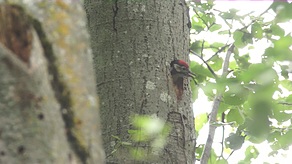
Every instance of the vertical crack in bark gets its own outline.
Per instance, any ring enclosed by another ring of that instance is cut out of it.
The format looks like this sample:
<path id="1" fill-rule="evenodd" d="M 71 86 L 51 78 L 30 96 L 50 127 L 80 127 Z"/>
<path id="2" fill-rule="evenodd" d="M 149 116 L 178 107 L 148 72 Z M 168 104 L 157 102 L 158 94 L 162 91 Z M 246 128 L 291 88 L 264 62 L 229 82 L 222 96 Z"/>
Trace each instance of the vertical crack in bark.
<path id="1" fill-rule="evenodd" d="M 172 28 L 170 21 L 168 23 L 171 37 L 172 50 L 173 52 L 174 59 L 176 59 L 176 55 L 179 55 L 175 53 L 175 46 L 174 39 L 173 35 Z"/>
<path id="2" fill-rule="evenodd" d="M 173 50 L 174 57 L 175 59 L 177 54 L 178 55 L 175 50 L 177 49 L 175 49 L 176 45 L 175 42 L 174 38 L 175 40 L 174 34 L 172 30 L 173 27 L 172 24 L 173 23 L 172 20 L 168 20 L 169 29 L 171 37 L 172 50 Z M 175 5 L 176 7 L 175 2 L 175 0 L 173 2 L 173 6 L 171 12 L 173 16 L 170 18 L 175 18 Z"/>
<path id="3" fill-rule="evenodd" d="M 181 0 L 182 1 L 178 4 L 182 7 L 182 20 L 183 24 L 182 22 L 182 27 L 183 31 L 182 29 L 183 33 L 185 32 L 185 27 L 184 29 L 185 25 L 185 16 L 184 11 L 185 13 L 184 8 L 183 1 Z"/>
<path id="4" fill-rule="evenodd" d="M 141 102 L 142 100 L 140 108 L 140 113 L 138 114 L 145 114 L 145 110 L 143 113 L 143 108 L 145 108 L 147 101 L 146 86 L 147 81 L 146 76 L 143 76 L 143 88 L 141 92 L 142 94 Z"/>
<path id="5" fill-rule="evenodd" d="M 116 19 L 118 11 L 119 7 L 118 9 L 118 3 L 117 5 L 118 0 L 113 0 L 113 4 L 114 3 L 112 7 L 113 11 L 113 29 L 116 33 L 117 32 L 116 23 Z"/>
<path id="6" fill-rule="evenodd" d="M 185 23 L 184 20 L 185 19 L 184 16 L 185 16 L 184 12 L 186 12 L 187 20 L 187 24 L 188 28 L 191 28 L 191 23 L 189 13 L 189 8 L 185 0 L 181 0 L 180 4 L 182 7 L 183 11 L 183 28 L 185 24 L 184 23 Z"/>
<path id="7" fill-rule="evenodd" d="M 74 113 L 71 108 L 72 108 L 72 103 L 71 94 L 68 88 L 65 83 L 61 78 L 60 80 L 60 73 L 56 64 L 56 56 L 55 56 L 53 51 L 52 44 L 49 42 L 47 37 L 40 22 L 37 20 L 33 18 L 31 18 L 33 26 L 37 33 L 41 42 L 42 48 L 43 46 L 44 54 L 45 56 L 48 61 L 48 69 L 49 73 L 52 75 L 51 85 L 54 91 L 55 96 L 57 100 L 60 105 L 61 110 L 63 119 L 65 124 L 65 128 L 68 141 L 71 145 L 73 150 L 82 163 L 87 163 L 87 159 L 89 158 L 89 154 L 86 148 L 86 145 L 82 144 L 80 137 L 77 136 L 76 131 L 76 126 L 74 120 Z"/>

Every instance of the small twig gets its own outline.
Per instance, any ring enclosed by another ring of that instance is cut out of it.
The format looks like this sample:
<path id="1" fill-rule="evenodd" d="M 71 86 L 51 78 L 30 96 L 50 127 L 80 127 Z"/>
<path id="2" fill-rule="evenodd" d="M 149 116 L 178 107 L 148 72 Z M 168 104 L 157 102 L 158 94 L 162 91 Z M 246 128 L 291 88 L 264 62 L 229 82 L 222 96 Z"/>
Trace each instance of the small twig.
<path id="1" fill-rule="evenodd" d="M 278 102 L 278 104 L 290 106 L 292 106 L 292 103 L 286 102 Z"/>
<path id="2" fill-rule="evenodd" d="M 192 75 L 191 77 L 194 82 L 197 87 L 198 85 L 198 84 L 194 77 Z"/>
<path id="3" fill-rule="evenodd" d="M 226 160 L 227 160 L 227 162 L 230 157 L 235 151 L 236 150 L 232 150 L 232 151 L 229 155 Z"/>
<path id="4" fill-rule="evenodd" d="M 245 29 L 251 25 L 258 20 L 256 19 L 252 20 L 251 22 L 240 29 L 238 30 L 240 31 L 244 29 Z M 267 12 L 270 8 L 271 7 L 268 8 L 260 14 L 256 17 L 260 17 Z"/>
<path id="5" fill-rule="evenodd" d="M 206 25 L 207 29 L 209 29 L 209 27 L 206 21 L 200 16 L 196 10 L 194 10 L 194 11 L 198 18 L 202 20 L 205 25 Z"/>
<path id="6" fill-rule="evenodd" d="M 205 40 L 203 39 L 201 47 L 201 54 L 200 56 L 203 60 L 203 51 L 205 47 L 204 46 Z"/>
<path id="7" fill-rule="evenodd" d="M 223 158 L 224 144 L 223 145 L 224 141 L 225 135 L 224 136 L 225 130 L 225 126 L 222 126 L 222 132 L 221 147 L 221 157 Z M 226 113 L 222 112 L 221 117 L 221 122 L 225 123 L 225 120 L 224 122 L 225 118 L 225 114 Z"/>
<path id="8" fill-rule="evenodd" d="M 205 61 L 208 62 L 212 59 L 212 58 L 216 56 L 223 51 L 228 47 L 230 46 L 230 44 L 226 44 L 226 45 L 222 47 L 213 55 L 207 60 Z"/>
<path id="9" fill-rule="evenodd" d="M 201 59 L 207 67 L 210 72 L 211 72 L 215 79 L 218 79 L 218 77 L 215 73 L 214 71 L 210 66 L 203 58 L 203 57 L 192 50 L 190 50 L 190 53 L 195 55 Z"/>
<path id="10" fill-rule="evenodd" d="M 203 154 L 201 158 L 201 164 L 208 164 L 208 160 L 210 156 L 212 148 L 212 144 L 213 144 L 216 127 L 216 126 L 213 125 L 214 122 L 216 122 L 216 118 L 221 100 L 222 100 L 222 93 L 217 90 L 217 93 L 214 99 L 211 114 L 210 112 L 209 123 L 209 133 L 204 149 Z M 232 52 L 233 54 L 234 49 L 234 45 L 232 44 L 229 48 L 227 52 L 223 66 L 223 68 L 222 77 L 225 78 L 228 73 L 229 62 Z"/>

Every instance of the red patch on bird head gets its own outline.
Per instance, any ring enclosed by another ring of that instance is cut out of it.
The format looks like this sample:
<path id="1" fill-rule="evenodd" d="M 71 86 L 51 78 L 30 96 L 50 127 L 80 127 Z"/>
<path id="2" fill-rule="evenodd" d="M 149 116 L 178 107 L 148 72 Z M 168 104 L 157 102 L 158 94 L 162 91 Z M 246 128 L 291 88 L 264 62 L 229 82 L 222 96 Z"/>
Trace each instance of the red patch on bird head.
<path id="1" fill-rule="evenodd" d="M 182 60 L 178 60 L 178 64 L 185 66 L 188 70 L 189 66 L 186 62 Z"/>

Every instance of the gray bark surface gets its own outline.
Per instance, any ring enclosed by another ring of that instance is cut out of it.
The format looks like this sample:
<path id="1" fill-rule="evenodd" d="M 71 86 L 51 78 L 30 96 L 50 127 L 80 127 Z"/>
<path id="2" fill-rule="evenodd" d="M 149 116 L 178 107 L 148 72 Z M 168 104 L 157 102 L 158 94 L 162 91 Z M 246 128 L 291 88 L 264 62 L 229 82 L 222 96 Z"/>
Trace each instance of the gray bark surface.
<path id="1" fill-rule="evenodd" d="M 124 1 L 116 0 L 112 1 L 96 0 L 89 0 L 85 2 L 85 7 L 87 14 L 89 31 L 91 35 L 97 81 L 97 90 L 101 103 L 101 113 L 103 140 L 108 163 L 139 163 L 139 161 L 135 161 L 130 154 L 128 147 L 125 146 L 115 147 L 116 143 L 122 141 L 133 143 L 128 132 L 132 127 L 130 120 L 130 116 L 139 115 L 149 115 L 163 119 L 170 123 L 173 128 L 168 138 L 167 145 L 157 157 L 153 155 L 150 145 L 135 143 L 134 147 L 146 149 L 148 156 L 140 163 L 192 163 L 194 156 L 194 123 L 193 114 L 191 106 L 191 95 L 187 79 L 182 101 L 177 101 L 172 82 L 169 65 L 174 58 L 178 58 L 188 61 L 189 39 L 189 24 L 188 11 L 184 1 L 175 0 L 173 1 L 157 1 L 153 0 L 141 1 Z M 119 137 L 119 140 L 113 136 Z"/>
<path id="2" fill-rule="evenodd" d="M 73 4 L 61 1 L 51 2 L 45 1 L 33 2 L 14 1 L 14 5 L 6 4 L 0 4 L 0 94 L 0 163 L 11 164 L 20 164 L 54 163 L 58 164 L 99 163 L 104 163 L 104 153 L 102 148 L 98 106 L 99 102 L 96 93 L 91 51 L 89 43 L 89 36 L 86 31 L 85 14 L 81 4 L 77 2 Z"/>

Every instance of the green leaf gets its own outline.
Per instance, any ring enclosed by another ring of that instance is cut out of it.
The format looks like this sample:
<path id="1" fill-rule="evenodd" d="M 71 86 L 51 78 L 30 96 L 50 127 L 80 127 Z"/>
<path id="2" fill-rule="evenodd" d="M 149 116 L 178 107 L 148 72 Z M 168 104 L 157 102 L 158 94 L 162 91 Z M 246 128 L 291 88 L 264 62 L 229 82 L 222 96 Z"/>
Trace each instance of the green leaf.
<path id="1" fill-rule="evenodd" d="M 207 16 L 207 21 L 209 26 L 211 26 L 211 25 L 215 24 L 216 20 L 216 18 L 214 14 L 213 13 L 209 13 L 203 16 Z"/>
<path id="2" fill-rule="evenodd" d="M 238 124 L 242 124 L 244 122 L 244 118 L 242 114 L 240 113 L 239 109 L 238 109 L 234 108 L 236 109 L 231 109 L 226 116 L 227 122 L 234 122 L 234 121 Z"/>
<path id="3" fill-rule="evenodd" d="M 215 164 L 228 164 L 228 161 L 225 159 L 218 159 Z"/>
<path id="4" fill-rule="evenodd" d="M 195 52 L 198 53 L 202 52 L 201 51 L 202 45 L 202 41 L 196 41 L 192 43 L 191 44 L 190 49 Z"/>
<path id="5" fill-rule="evenodd" d="M 237 15 L 236 14 L 239 10 L 232 8 L 233 9 L 229 9 L 229 12 L 233 14 L 233 15 Z"/>
<path id="6" fill-rule="evenodd" d="M 218 15 L 220 16 L 224 19 L 233 19 L 237 17 L 236 13 L 239 11 L 235 9 L 231 9 L 227 12 L 222 12 Z"/>
<path id="7" fill-rule="evenodd" d="M 215 42 L 210 45 L 213 47 L 220 48 L 226 45 L 224 44 L 226 43 L 217 42 Z"/>
<path id="8" fill-rule="evenodd" d="M 271 6 L 271 7 L 275 12 L 276 13 L 275 22 L 284 22 L 288 21 L 292 19 L 292 4 L 287 2 L 274 2 Z"/>
<path id="9" fill-rule="evenodd" d="M 210 28 L 209 30 L 212 32 L 218 30 L 222 28 L 222 25 L 218 24 L 213 24 Z"/>
<path id="10" fill-rule="evenodd" d="M 273 42 L 274 46 L 275 47 L 270 47 L 265 50 L 265 52 L 264 56 L 271 58 L 275 60 L 277 60 L 284 61 L 289 60 L 287 61 L 292 60 L 292 52 L 290 48 L 290 47 L 292 43 L 292 38 L 290 35 L 286 35 L 288 36 L 282 37 L 280 39 Z"/>
<path id="11" fill-rule="evenodd" d="M 223 60 L 223 59 L 218 56 L 214 56 L 216 57 L 213 57 L 209 63 L 210 63 L 209 66 L 214 70 L 212 71 L 217 71 L 221 69 L 222 68 Z"/>
<path id="12" fill-rule="evenodd" d="M 286 48 L 290 48 L 290 47 L 292 43 L 292 39 L 291 35 L 286 35 L 288 36 L 282 37 L 278 40 L 274 42 L 274 44 L 275 48 L 279 49 Z"/>
<path id="13" fill-rule="evenodd" d="M 228 34 L 230 33 L 230 30 L 222 30 L 224 31 L 220 31 L 217 33 L 221 35 Z"/>
<path id="14" fill-rule="evenodd" d="M 283 7 L 284 9 L 284 6 L 288 3 L 286 2 L 274 1 L 269 8 L 270 8 L 276 13 L 280 12 L 278 11 L 281 10 Z"/>
<path id="15" fill-rule="evenodd" d="M 207 3 L 211 6 L 215 5 L 214 4 L 214 0 L 207 0 Z"/>
<path id="16" fill-rule="evenodd" d="M 195 152 L 196 151 L 195 153 L 196 159 L 200 159 L 202 155 L 202 153 L 204 149 L 204 145 L 200 144 L 197 148 L 196 146 Z"/>
<path id="17" fill-rule="evenodd" d="M 270 100 L 259 96 L 258 97 L 256 93 L 255 95 L 251 97 L 248 103 L 250 104 L 251 109 L 249 114 L 249 118 L 251 119 L 245 119 L 247 126 L 247 133 L 250 137 L 249 141 L 256 143 L 260 143 L 267 139 L 270 129 L 271 122 L 269 120 L 269 115 L 271 115 L 272 108 L 272 104 Z"/>
<path id="18" fill-rule="evenodd" d="M 249 62 L 250 57 L 249 54 L 247 54 L 240 56 L 237 54 L 235 54 L 234 57 L 236 62 L 241 69 L 246 69 L 252 64 L 250 63 Z"/>
<path id="19" fill-rule="evenodd" d="M 244 33 L 244 34 L 242 38 L 242 41 L 245 45 L 245 47 L 248 43 L 253 44 L 253 35 L 247 31 L 245 32 Z"/>
<path id="20" fill-rule="evenodd" d="M 208 119 L 208 113 L 204 113 L 202 114 L 201 114 L 197 116 L 196 115 L 195 122 L 195 128 L 198 133 L 202 127 L 207 123 Z"/>
<path id="21" fill-rule="evenodd" d="M 242 40 L 244 35 L 244 33 L 238 30 L 236 30 L 233 34 L 233 38 L 235 42 L 234 43 L 235 46 L 239 48 L 243 48 L 245 45 Z"/>
<path id="22" fill-rule="evenodd" d="M 202 3 L 201 6 L 204 10 L 205 9 L 204 11 L 208 10 L 212 8 L 212 5 L 210 5 L 207 3 Z"/>
<path id="23" fill-rule="evenodd" d="M 281 148 L 288 148 L 292 143 L 292 139 L 291 141 L 292 135 L 292 130 L 289 129 L 286 133 L 279 138 L 279 143 L 281 146 Z"/>
<path id="24" fill-rule="evenodd" d="M 191 71 L 195 73 L 197 75 L 196 79 L 200 80 L 198 81 L 205 80 L 205 77 L 209 77 L 213 78 L 213 76 L 211 72 L 206 68 L 201 65 L 193 65 L 195 66 L 191 66 Z"/>
<path id="25" fill-rule="evenodd" d="M 192 23 L 192 27 L 191 28 L 197 32 L 198 33 L 199 33 L 205 29 L 206 25 L 205 26 L 202 20 L 201 20 L 195 16 L 194 15 L 191 19 Z"/>
<path id="26" fill-rule="evenodd" d="M 210 155 L 208 162 L 209 163 L 216 163 L 217 159 L 217 156 L 214 150 L 215 149 L 212 149 Z"/>
<path id="27" fill-rule="evenodd" d="M 274 60 L 283 61 L 292 60 L 292 55 L 290 55 L 292 52 L 290 49 L 282 49 L 275 47 L 274 48 L 270 47 L 266 49 L 265 52 L 264 56 L 268 58 L 270 58 L 270 60 L 276 61 Z"/>
<path id="28" fill-rule="evenodd" d="M 234 70 L 238 68 L 238 66 L 236 62 L 237 61 L 231 61 L 229 64 L 229 68 L 235 72 L 237 70 Z"/>
<path id="29" fill-rule="evenodd" d="M 281 149 L 281 146 L 279 142 L 277 140 L 276 142 L 272 143 L 270 147 L 271 147 L 271 149 L 275 151 Z"/>
<path id="30" fill-rule="evenodd" d="M 218 83 L 220 82 L 220 84 L 225 84 L 225 86 L 221 88 L 227 88 L 228 90 L 223 95 L 223 99 L 224 103 L 231 105 L 240 105 L 244 103 L 246 101 L 249 94 L 249 91 L 245 88 L 242 85 L 240 80 L 236 78 L 229 78 L 224 81 L 218 81 Z"/>
<path id="31" fill-rule="evenodd" d="M 281 65 L 280 68 L 281 66 L 281 74 L 285 79 L 289 79 L 289 71 L 288 73 L 289 66 L 285 65 Z"/>
<path id="32" fill-rule="evenodd" d="M 292 81 L 290 80 L 284 80 L 280 81 L 280 84 L 285 88 L 290 91 L 292 91 Z"/>
<path id="33" fill-rule="evenodd" d="M 202 26 L 193 24 L 192 26 L 192 30 L 193 28 L 197 33 L 201 33 L 199 32 L 204 31 L 204 27 Z"/>
<path id="34" fill-rule="evenodd" d="M 267 138 L 267 141 L 271 143 L 273 143 L 277 141 L 278 141 L 281 136 L 281 132 L 274 130 L 276 131 L 271 132 Z"/>
<path id="35" fill-rule="evenodd" d="M 282 37 L 284 36 L 285 32 L 280 26 L 276 24 L 272 24 L 270 28 L 271 29 L 271 33 L 274 35 Z"/>
<path id="36" fill-rule="evenodd" d="M 226 12 L 223 12 L 219 14 L 223 19 L 233 19 L 234 17 L 234 15 L 230 13 Z"/>
<path id="37" fill-rule="evenodd" d="M 273 151 L 268 154 L 269 157 L 274 156 L 276 156 L 278 153 L 278 151 Z M 263 163 L 266 164 L 270 164 L 268 163 Z"/>
<path id="38" fill-rule="evenodd" d="M 260 39 L 263 37 L 263 32 L 262 27 L 258 22 L 254 22 L 256 23 L 252 24 L 251 28 L 251 32 L 254 37 Z"/>
<path id="39" fill-rule="evenodd" d="M 247 93 L 245 96 L 243 93 L 226 92 L 223 95 L 223 99 L 224 103 L 231 105 L 240 105 L 244 103 L 246 101 L 248 94 L 248 92 L 244 92 Z"/>
<path id="40" fill-rule="evenodd" d="M 286 99 L 287 102 L 292 103 L 292 95 L 289 95 Z"/>
<path id="41" fill-rule="evenodd" d="M 221 102 L 219 106 L 218 113 L 222 113 L 229 109 L 230 107 L 230 105 L 226 104 L 223 102 Z"/>
<path id="42" fill-rule="evenodd" d="M 262 63 L 257 63 L 259 64 L 254 64 L 250 65 L 247 71 L 241 73 L 240 75 L 240 79 L 245 82 L 247 82 L 254 81 L 258 83 L 256 84 L 270 84 L 275 82 L 273 81 L 277 81 L 278 77 L 278 76 L 275 70 L 271 68 L 271 67 L 267 65 Z"/>
<path id="43" fill-rule="evenodd" d="M 201 87 L 204 92 L 204 94 L 208 96 L 208 98 L 210 98 L 214 97 L 213 89 L 214 91 L 217 87 L 216 83 L 208 82 L 206 82 L 206 85 L 202 86 Z"/>
<path id="44" fill-rule="evenodd" d="M 290 120 L 292 115 L 285 112 L 285 111 L 279 109 L 275 109 L 274 107 L 273 113 L 273 117 L 279 122 L 283 122 L 289 120 Z M 279 104 L 278 106 L 281 108 Z"/>
<path id="45" fill-rule="evenodd" d="M 251 45 L 252 46 L 248 46 L 248 50 L 256 49 L 255 48 L 255 47 Z"/>
<path id="46" fill-rule="evenodd" d="M 259 153 L 257 149 L 253 146 L 250 146 L 246 148 L 245 155 L 245 161 L 249 161 L 253 158 L 256 159 L 258 157 Z"/>
<path id="47" fill-rule="evenodd" d="M 237 150 L 241 148 L 243 143 L 244 143 L 244 137 L 240 135 L 234 133 L 230 133 L 229 137 L 227 137 L 225 141 L 226 147 L 231 148 L 229 149 Z"/>

